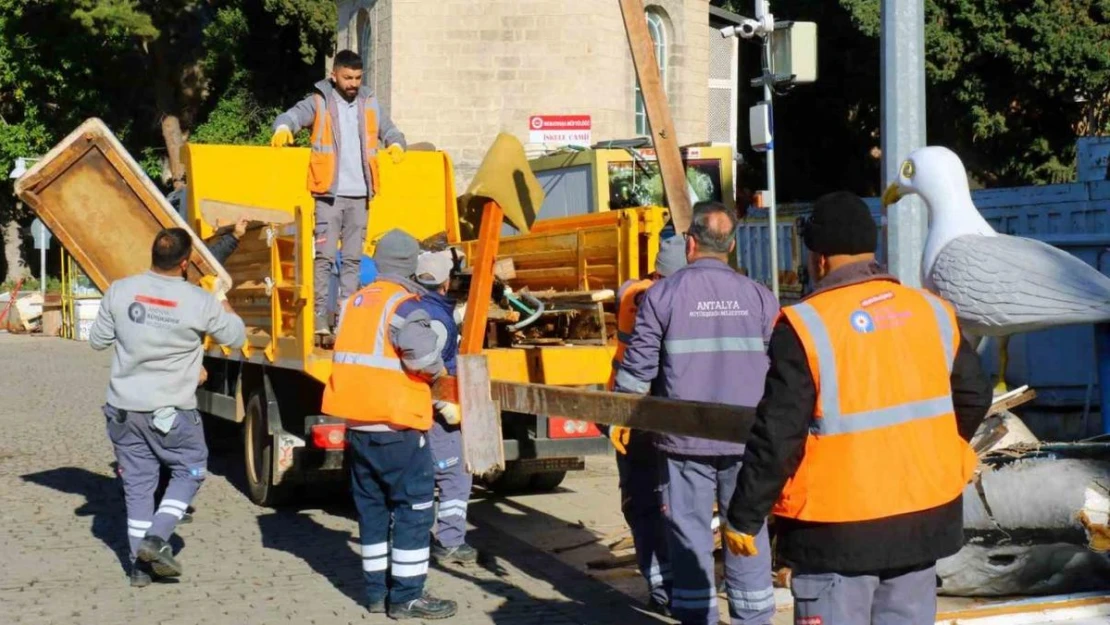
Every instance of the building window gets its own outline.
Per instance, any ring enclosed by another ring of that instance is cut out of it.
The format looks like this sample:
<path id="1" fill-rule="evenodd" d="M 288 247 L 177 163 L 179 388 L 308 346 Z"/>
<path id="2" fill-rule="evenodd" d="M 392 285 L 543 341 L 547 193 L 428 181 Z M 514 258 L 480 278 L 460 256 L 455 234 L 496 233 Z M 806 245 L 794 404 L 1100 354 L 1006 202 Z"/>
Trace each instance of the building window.
<path id="1" fill-rule="evenodd" d="M 646 14 L 649 33 L 654 43 L 654 51 L 659 68 L 662 86 L 666 92 L 668 63 L 668 45 L 666 29 L 663 17 L 657 12 L 650 10 Z M 651 135 L 643 96 L 637 77 L 635 85 L 635 131 L 637 135 Z"/>
<path id="2" fill-rule="evenodd" d="M 369 12 L 365 9 L 361 9 L 358 13 L 356 29 L 356 33 L 358 38 L 358 54 L 360 55 L 363 65 L 363 85 L 370 86 L 371 84 L 373 69 L 373 43 L 371 22 Z"/>

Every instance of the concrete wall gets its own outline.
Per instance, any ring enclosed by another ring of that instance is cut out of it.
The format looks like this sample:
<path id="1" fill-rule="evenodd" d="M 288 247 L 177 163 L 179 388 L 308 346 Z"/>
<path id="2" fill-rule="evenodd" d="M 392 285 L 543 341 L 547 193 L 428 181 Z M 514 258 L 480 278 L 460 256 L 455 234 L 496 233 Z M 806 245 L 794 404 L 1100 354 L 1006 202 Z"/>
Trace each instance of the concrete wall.
<path id="1" fill-rule="evenodd" d="M 388 4 L 390 45 L 389 108 L 394 120 L 412 141 L 429 141 L 450 153 L 455 162 L 459 188 L 465 187 L 488 147 L 499 132 L 510 132 L 527 142 L 527 117 L 536 114 L 591 114 L 594 140 L 634 137 L 634 72 L 618 3 L 595 0 L 378 0 L 377 5 Z M 664 14 L 669 36 L 669 69 L 666 85 L 680 143 L 707 140 L 708 0 L 649 0 L 645 5 Z"/>

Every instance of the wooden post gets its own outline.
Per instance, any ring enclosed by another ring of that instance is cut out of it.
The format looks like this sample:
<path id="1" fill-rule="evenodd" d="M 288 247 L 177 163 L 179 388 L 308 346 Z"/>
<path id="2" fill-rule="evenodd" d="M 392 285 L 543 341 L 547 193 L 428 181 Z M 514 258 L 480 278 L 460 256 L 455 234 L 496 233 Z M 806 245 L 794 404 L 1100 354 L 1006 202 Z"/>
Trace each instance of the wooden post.
<path id="1" fill-rule="evenodd" d="M 471 265 L 472 274 L 461 338 L 459 353 L 465 355 L 481 354 L 488 316 L 488 303 L 491 297 L 494 278 L 494 264 L 498 253 L 500 232 L 504 215 L 501 206 L 493 201 L 487 201 L 484 206 L 479 231 L 478 247 Z"/>
<path id="2" fill-rule="evenodd" d="M 645 106 L 648 122 L 652 132 L 652 139 L 660 169 L 667 203 L 677 233 L 683 233 L 688 229 L 691 217 L 691 208 L 685 173 L 674 127 L 654 50 L 654 43 L 649 33 L 643 0 L 619 0 L 624 20 L 632 56 Z"/>

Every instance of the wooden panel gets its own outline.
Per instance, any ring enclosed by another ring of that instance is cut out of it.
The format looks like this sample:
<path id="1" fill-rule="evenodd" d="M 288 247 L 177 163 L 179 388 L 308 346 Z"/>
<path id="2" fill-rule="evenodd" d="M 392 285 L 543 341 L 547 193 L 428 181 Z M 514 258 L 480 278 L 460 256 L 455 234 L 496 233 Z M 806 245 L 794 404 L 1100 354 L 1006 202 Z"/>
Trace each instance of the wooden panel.
<path id="1" fill-rule="evenodd" d="M 208 251 L 207 247 L 186 224 L 107 128 L 99 119 L 93 118 L 86 121 L 56 146 L 15 184 L 16 194 L 31 207 L 79 264 L 99 290 L 104 291 L 113 281 L 150 269 L 150 248 L 158 231 L 168 227 L 183 227 L 192 235 L 194 249 L 187 274 L 191 282 L 198 282 L 202 276 L 214 276 L 222 290 L 231 287 L 231 280 Z"/>
<path id="2" fill-rule="evenodd" d="M 627 35 L 644 102 L 647 117 L 652 133 L 652 140 L 657 156 L 663 181 L 665 195 L 677 232 L 685 232 L 689 226 L 692 209 L 687 191 L 687 182 L 675 131 L 654 51 L 654 43 L 649 34 L 643 0 L 619 0 Z"/>
<path id="3" fill-rule="evenodd" d="M 202 216 L 206 222 L 214 227 L 232 225 L 242 217 L 254 222 L 280 224 L 293 223 L 294 215 L 286 211 L 271 209 L 248 205 L 238 204 L 207 199 L 202 199 L 200 203 Z"/>
<path id="4" fill-rule="evenodd" d="M 488 363 L 484 355 L 459 355 L 458 360 L 458 402 L 461 409 L 464 453 L 468 472 L 475 475 L 484 475 L 504 470 L 505 464 L 499 406 L 491 399 Z"/>
<path id="5" fill-rule="evenodd" d="M 593 391 L 546 385 L 490 381 L 490 392 L 493 400 L 504 410 L 529 414 L 551 414 L 603 424 L 625 426 L 662 433 L 693 436 L 715 440 L 746 443 L 755 415 L 755 408 L 676 400 L 628 394 Z M 438 399 L 456 401 L 459 394 L 455 378 L 442 378 L 433 388 L 433 394 Z"/>

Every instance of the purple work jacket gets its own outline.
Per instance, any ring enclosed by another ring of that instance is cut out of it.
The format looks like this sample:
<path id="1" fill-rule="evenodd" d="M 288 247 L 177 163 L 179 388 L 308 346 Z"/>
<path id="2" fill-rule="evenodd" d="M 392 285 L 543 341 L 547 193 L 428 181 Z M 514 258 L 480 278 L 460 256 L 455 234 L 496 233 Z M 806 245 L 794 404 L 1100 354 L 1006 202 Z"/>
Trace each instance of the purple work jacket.
<path id="1" fill-rule="evenodd" d="M 616 391 L 653 395 L 669 398 L 755 407 L 760 401 L 769 364 L 766 349 L 780 307 L 769 290 L 718 260 L 699 259 L 652 286 L 643 296 L 632 337 L 616 376 Z M 743 455 L 744 445 L 692 437 L 658 434 L 656 438 L 658 448 L 672 454 L 706 456 Z"/>

